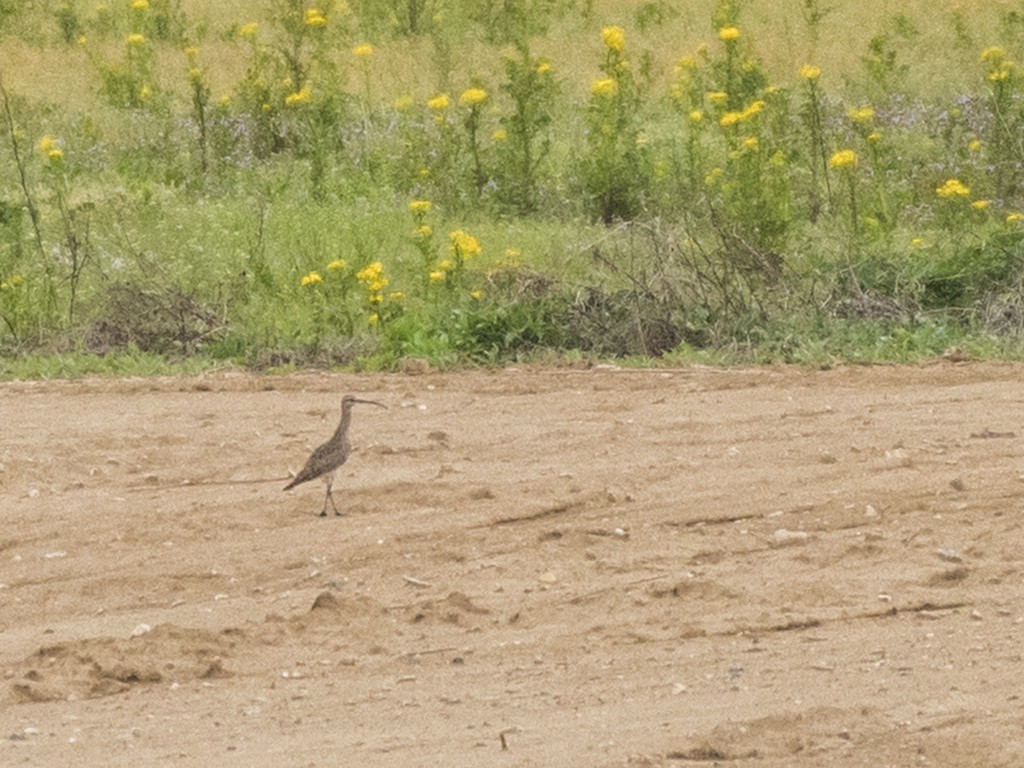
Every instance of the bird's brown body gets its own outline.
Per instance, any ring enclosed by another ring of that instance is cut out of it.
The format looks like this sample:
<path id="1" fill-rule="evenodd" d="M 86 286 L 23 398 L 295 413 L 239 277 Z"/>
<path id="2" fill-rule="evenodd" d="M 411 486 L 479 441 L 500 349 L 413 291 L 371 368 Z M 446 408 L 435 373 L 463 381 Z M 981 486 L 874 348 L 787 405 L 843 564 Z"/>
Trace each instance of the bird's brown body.
<path id="1" fill-rule="evenodd" d="M 302 483 L 319 478 L 324 480 L 327 489 L 323 508 L 319 516 L 326 516 L 328 501 L 333 508 L 335 515 L 342 515 L 333 499 L 332 488 L 336 472 L 346 461 L 351 451 L 351 445 L 347 434 L 351 419 L 351 410 L 353 405 L 359 403 L 369 404 L 384 408 L 384 405 L 375 401 L 360 399 L 347 394 L 342 400 L 342 413 L 340 422 L 332 437 L 313 451 L 303 468 L 283 490 L 288 490 Z"/>

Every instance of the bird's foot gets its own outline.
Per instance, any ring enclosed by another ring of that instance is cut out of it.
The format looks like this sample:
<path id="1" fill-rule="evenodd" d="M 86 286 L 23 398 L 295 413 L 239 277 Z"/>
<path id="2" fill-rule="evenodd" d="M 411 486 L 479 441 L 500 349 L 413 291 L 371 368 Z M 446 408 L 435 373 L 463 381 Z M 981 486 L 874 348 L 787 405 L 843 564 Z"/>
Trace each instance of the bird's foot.
<path id="1" fill-rule="evenodd" d="M 319 515 L 321 517 L 326 517 L 327 515 L 326 509 L 320 512 Z"/>

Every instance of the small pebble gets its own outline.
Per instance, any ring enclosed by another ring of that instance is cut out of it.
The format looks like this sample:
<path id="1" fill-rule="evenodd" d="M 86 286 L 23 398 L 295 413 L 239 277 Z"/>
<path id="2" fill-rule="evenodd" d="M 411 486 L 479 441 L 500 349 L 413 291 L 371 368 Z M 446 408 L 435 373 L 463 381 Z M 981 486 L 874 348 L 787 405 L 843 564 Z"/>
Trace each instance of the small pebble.
<path id="1" fill-rule="evenodd" d="M 776 547 L 793 546 L 797 546 L 805 544 L 809 538 L 807 533 L 803 531 L 790 531 L 786 529 L 779 529 L 772 535 L 772 545 Z"/>

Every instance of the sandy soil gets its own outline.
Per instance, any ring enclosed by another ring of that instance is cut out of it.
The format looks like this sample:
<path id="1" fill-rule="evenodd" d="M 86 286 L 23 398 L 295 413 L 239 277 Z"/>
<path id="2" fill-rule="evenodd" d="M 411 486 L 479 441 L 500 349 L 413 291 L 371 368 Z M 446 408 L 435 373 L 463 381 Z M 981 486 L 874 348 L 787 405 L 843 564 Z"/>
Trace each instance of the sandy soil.
<path id="1" fill-rule="evenodd" d="M 0 386 L 0 671 L 0 765 L 349 766 L 1018 766 L 1024 764 L 1024 517 L 1024 365 L 943 363 L 911 368 L 626 371 L 614 369 L 266 377 L 231 372 L 197 378 L 15 383 Z M 390 409 L 356 408 L 351 432 L 357 450 L 339 475 L 335 493 L 348 516 L 318 518 L 324 486 L 281 487 L 334 428 L 343 392 L 381 399 Z"/>

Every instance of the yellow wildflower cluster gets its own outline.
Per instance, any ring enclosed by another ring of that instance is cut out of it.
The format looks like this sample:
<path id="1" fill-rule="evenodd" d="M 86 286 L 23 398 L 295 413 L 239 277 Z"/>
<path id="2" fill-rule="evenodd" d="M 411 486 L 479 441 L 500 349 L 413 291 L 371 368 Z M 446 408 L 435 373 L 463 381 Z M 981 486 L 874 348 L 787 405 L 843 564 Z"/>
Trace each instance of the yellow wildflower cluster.
<path id="1" fill-rule="evenodd" d="M 23 282 L 23 276 L 19 274 L 14 274 L 9 280 L 0 282 L 0 290 L 8 290 L 17 286 Z"/>
<path id="2" fill-rule="evenodd" d="M 145 36 L 140 33 L 131 33 L 126 38 L 126 43 L 130 46 L 134 46 L 136 47 L 145 44 L 146 40 Z"/>
<path id="3" fill-rule="evenodd" d="M 800 77 L 809 81 L 815 81 L 820 77 L 821 73 L 820 67 L 809 64 L 805 64 L 800 68 L 799 73 Z"/>
<path id="4" fill-rule="evenodd" d="M 720 40 L 727 43 L 736 41 L 741 38 L 741 33 L 738 27 L 732 26 L 728 26 L 719 29 L 718 34 Z"/>
<path id="5" fill-rule="evenodd" d="M 424 215 L 431 209 L 432 205 L 431 201 L 427 200 L 412 200 L 408 206 L 410 211 L 415 214 L 420 215 Z"/>
<path id="6" fill-rule="evenodd" d="M 356 274 L 356 279 L 363 283 L 366 288 L 368 294 L 367 298 L 370 304 L 375 306 L 382 303 L 384 297 L 382 292 L 389 282 L 388 278 L 383 273 L 383 264 L 379 261 L 375 261 L 365 267 Z"/>
<path id="7" fill-rule="evenodd" d="M 305 85 L 299 91 L 288 94 L 285 98 L 285 104 L 289 106 L 304 104 L 308 103 L 311 98 L 311 89 L 309 85 Z"/>
<path id="8" fill-rule="evenodd" d="M 459 229 L 449 233 L 450 245 L 450 251 L 459 258 L 463 260 L 473 257 L 481 252 L 481 247 L 476 238 L 463 230 Z"/>
<path id="9" fill-rule="evenodd" d="M 712 104 L 718 106 L 725 104 L 728 100 L 728 94 L 723 91 L 711 91 L 706 94 L 708 101 Z"/>
<path id="10" fill-rule="evenodd" d="M 602 28 L 601 33 L 602 41 L 609 50 L 616 53 L 623 52 L 625 45 L 625 34 L 623 28 L 618 26 L 609 26 Z"/>
<path id="11" fill-rule="evenodd" d="M 428 100 L 427 103 L 428 108 L 436 112 L 442 112 L 448 109 L 450 105 L 450 100 L 448 94 L 442 93 Z"/>
<path id="12" fill-rule="evenodd" d="M 761 100 L 756 100 L 741 111 L 729 111 L 724 113 L 719 121 L 722 126 L 726 127 L 746 122 L 760 113 L 765 106 L 765 102 Z"/>
<path id="13" fill-rule="evenodd" d="M 484 89 L 476 87 L 465 89 L 460 96 L 459 102 L 461 106 L 474 107 L 480 105 L 488 98 L 488 94 Z"/>
<path id="14" fill-rule="evenodd" d="M 548 74 L 551 70 L 551 64 L 547 61 L 541 61 L 537 66 L 535 71 L 539 75 L 543 75 Z"/>
<path id="15" fill-rule="evenodd" d="M 315 286 L 322 282 L 322 277 L 319 272 L 312 271 L 301 277 L 300 284 L 303 287 L 310 287 Z"/>
<path id="16" fill-rule="evenodd" d="M 306 10 L 304 20 L 306 26 L 318 28 L 326 26 L 328 20 L 318 8 L 310 8 Z"/>
<path id="17" fill-rule="evenodd" d="M 372 57 L 374 50 L 371 44 L 367 43 L 362 43 L 352 48 L 352 55 L 364 61 L 368 60 Z"/>
<path id="18" fill-rule="evenodd" d="M 48 136 L 44 136 L 39 141 L 37 146 L 41 154 L 47 158 L 52 163 L 59 163 L 63 158 L 63 151 L 56 140 Z"/>
<path id="19" fill-rule="evenodd" d="M 967 197 L 970 193 L 970 188 L 965 185 L 956 178 L 951 178 L 935 190 L 938 196 L 946 199 L 958 197 Z"/>
<path id="20" fill-rule="evenodd" d="M 133 0 L 131 6 L 133 10 L 145 10 L 149 8 L 149 4 L 148 0 Z"/>
<path id="21" fill-rule="evenodd" d="M 346 262 L 342 259 L 335 259 L 327 264 L 327 269 L 333 271 L 338 271 L 343 270 L 346 266 Z"/>
<path id="22" fill-rule="evenodd" d="M 851 149 L 846 149 L 838 151 L 831 155 L 829 162 L 829 167 L 840 170 L 856 168 L 858 163 L 858 157 L 855 151 Z"/>
<path id="23" fill-rule="evenodd" d="M 607 97 L 611 97 L 617 94 L 618 90 L 618 85 L 615 79 L 611 78 L 606 78 L 593 81 L 591 88 L 592 94 Z"/>
<path id="24" fill-rule="evenodd" d="M 1006 53 L 1004 49 L 998 46 L 992 46 L 985 49 L 981 52 L 980 59 L 988 71 L 987 77 L 990 82 L 1000 82 L 1008 79 L 1014 68 L 1014 62 L 1006 58 Z"/>
<path id="25" fill-rule="evenodd" d="M 870 123 L 874 118 L 875 114 L 874 109 L 870 106 L 863 106 L 861 107 L 851 108 L 848 112 L 848 116 L 854 123 L 861 124 Z"/>
<path id="26" fill-rule="evenodd" d="M 240 27 L 238 35 L 243 38 L 251 38 L 255 36 L 259 25 L 255 22 L 249 22 Z"/>

